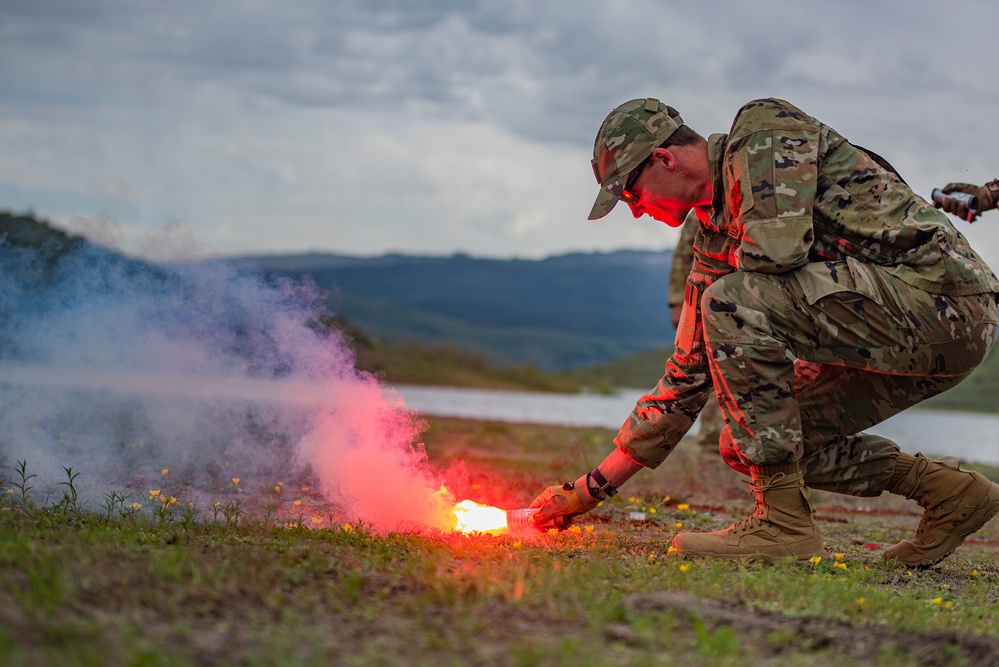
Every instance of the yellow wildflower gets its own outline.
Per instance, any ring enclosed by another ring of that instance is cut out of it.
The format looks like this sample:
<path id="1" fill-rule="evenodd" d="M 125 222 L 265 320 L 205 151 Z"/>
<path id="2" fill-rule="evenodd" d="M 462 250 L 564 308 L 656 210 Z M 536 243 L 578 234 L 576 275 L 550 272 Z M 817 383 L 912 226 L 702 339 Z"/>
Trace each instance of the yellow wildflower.
<path id="1" fill-rule="evenodd" d="M 971 571 L 972 576 L 980 576 L 980 574 L 977 569 L 975 569 Z"/>
<path id="2" fill-rule="evenodd" d="M 280 494 L 281 490 L 281 486 L 279 485 L 277 485 L 273 487 L 273 489 L 276 494 Z"/>
<path id="3" fill-rule="evenodd" d="M 941 605 L 943 601 L 942 597 L 938 597 L 931 600 L 932 604 L 939 605 Z"/>
<path id="4" fill-rule="evenodd" d="M 690 505 L 686 503 L 681 503 L 677 505 L 677 509 L 680 511 L 684 511 L 689 509 Z"/>
<path id="5" fill-rule="evenodd" d="M 681 522 L 677 522 L 674 524 L 674 528 L 676 529 L 680 529 L 683 527 L 683 523 Z"/>
<path id="6" fill-rule="evenodd" d="M 944 603 L 943 607 L 951 611 L 954 607 L 954 603 L 951 601 Z"/>
<path id="7" fill-rule="evenodd" d="M 845 563 L 839 562 L 833 564 L 833 567 L 839 569 L 846 570 L 849 568 L 848 567 Z"/>
<path id="8" fill-rule="evenodd" d="M 136 511 L 137 511 L 142 508 L 141 504 L 137 502 L 133 502 L 131 505 L 131 508 Z"/>
<path id="9" fill-rule="evenodd" d="M 155 498 L 160 495 L 160 490 L 158 489 L 154 489 L 149 491 L 149 494 L 150 498 Z"/>
<path id="10" fill-rule="evenodd" d="M 656 558 L 655 554 L 649 554 L 647 560 L 648 564 L 655 564 L 656 560 Z"/>
<path id="11" fill-rule="evenodd" d="M 514 546 L 512 547 L 518 549 L 522 548 L 522 542 L 520 541 L 515 541 L 512 546 Z"/>
<path id="12" fill-rule="evenodd" d="M 353 528 L 351 524 L 347 523 L 346 523 L 341 526 L 343 533 L 349 533 L 353 532 Z"/>
<path id="13" fill-rule="evenodd" d="M 657 510 L 656 509 L 655 507 L 652 507 L 648 510 L 650 514 L 655 514 Z"/>
<path id="14" fill-rule="evenodd" d="M 315 516 L 313 517 L 312 518 L 312 522 L 317 525 L 322 523 L 323 519 L 321 517 Z"/>
<path id="15" fill-rule="evenodd" d="M 232 477 L 231 480 L 234 486 L 239 484 L 240 480 L 240 478 L 236 477 Z"/>
<path id="16" fill-rule="evenodd" d="M 671 555 L 676 554 L 677 550 L 674 546 L 670 545 L 667 551 L 667 555 Z"/>
<path id="17" fill-rule="evenodd" d="M 549 528 L 546 532 L 550 535 L 557 535 L 559 531 L 555 528 Z"/>
<path id="18" fill-rule="evenodd" d="M 817 564 L 821 562 L 822 558 L 822 557 L 818 556 L 814 556 L 809 559 L 809 562 L 813 564 Z"/>
<path id="19" fill-rule="evenodd" d="M 296 500 L 295 502 L 294 500 L 294 505 L 299 506 L 303 503 L 302 502 L 301 500 Z"/>
<path id="20" fill-rule="evenodd" d="M 169 471 L 169 469 L 165 468 L 161 471 L 164 476 L 168 475 Z"/>
<path id="21" fill-rule="evenodd" d="M 860 607 L 864 607 L 865 603 L 865 597 L 861 597 L 856 599 L 856 604 Z"/>
<path id="22" fill-rule="evenodd" d="M 591 523 L 590 525 L 586 525 L 584 528 L 587 534 L 592 534 L 594 530 L 594 527 Z"/>
<path id="23" fill-rule="evenodd" d="M 688 563 L 684 563 L 679 566 L 680 571 L 684 573 L 688 572 L 692 566 Z"/>
<path id="24" fill-rule="evenodd" d="M 308 492 L 310 489 L 310 487 L 306 486 L 304 486 L 300 489 L 304 492 Z"/>
<path id="25" fill-rule="evenodd" d="M 570 532 L 576 534 L 580 534 L 582 533 L 582 529 L 577 525 L 573 525 L 567 530 Z"/>
<path id="26" fill-rule="evenodd" d="M 843 553 L 835 553 L 834 556 L 837 561 L 841 561 L 845 558 L 845 554 Z"/>

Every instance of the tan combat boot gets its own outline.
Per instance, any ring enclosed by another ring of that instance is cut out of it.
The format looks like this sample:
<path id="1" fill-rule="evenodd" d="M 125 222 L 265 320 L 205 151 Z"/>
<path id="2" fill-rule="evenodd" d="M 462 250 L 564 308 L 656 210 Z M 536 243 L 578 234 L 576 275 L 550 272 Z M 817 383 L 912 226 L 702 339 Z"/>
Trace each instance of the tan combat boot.
<path id="1" fill-rule="evenodd" d="M 790 557 L 797 560 L 807 559 L 823 551 L 822 537 L 811 519 L 812 507 L 806 496 L 802 473 L 797 462 L 764 466 L 752 466 L 750 470 L 752 478 L 750 486 L 756 501 L 756 508 L 752 516 L 723 530 L 707 533 L 679 533 L 671 543 L 679 556 L 697 557 L 758 559 L 771 562 Z"/>
<path id="2" fill-rule="evenodd" d="M 912 457 L 903 453 L 899 458 L 900 463 L 908 457 L 906 464 L 912 464 L 907 476 L 888 490 L 920 503 L 925 511 L 912 539 L 903 541 L 885 550 L 883 557 L 885 561 L 896 560 L 913 567 L 922 567 L 935 564 L 953 552 L 967 536 L 977 531 L 999 511 L 999 485 L 993 483 L 977 472 L 960 470 L 959 462 L 955 468 L 945 465 L 944 461 L 934 461 L 918 453 Z"/>

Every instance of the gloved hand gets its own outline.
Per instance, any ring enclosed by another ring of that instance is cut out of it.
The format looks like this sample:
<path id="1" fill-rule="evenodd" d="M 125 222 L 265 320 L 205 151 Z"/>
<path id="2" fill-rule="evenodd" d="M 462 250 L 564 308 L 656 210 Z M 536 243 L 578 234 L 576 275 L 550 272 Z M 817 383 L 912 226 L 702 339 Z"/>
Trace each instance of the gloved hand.
<path id="1" fill-rule="evenodd" d="M 942 190 L 944 195 L 959 192 L 975 196 L 978 200 L 978 209 L 971 211 L 965 202 L 961 202 L 951 198 L 945 198 L 942 203 L 934 201 L 932 205 L 971 223 L 984 211 L 995 208 L 997 203 L 994 191 L 987 187 L 964 183 L 949 183 Z"/>
<path id="2" fill-rule="evenodd" d="M 588 486 L 588 475 L 584 475 L 574 483 L 566 483 L 560 486 L 550 486 L 532 501 L 529 508 L 540 508 L 531 518 L 535 526 L 541 526 L 561 518 L 562 528 L 568 525 L 574 517 L 589 511 L 600 503 L 601 499 L 590 494 Z"/>

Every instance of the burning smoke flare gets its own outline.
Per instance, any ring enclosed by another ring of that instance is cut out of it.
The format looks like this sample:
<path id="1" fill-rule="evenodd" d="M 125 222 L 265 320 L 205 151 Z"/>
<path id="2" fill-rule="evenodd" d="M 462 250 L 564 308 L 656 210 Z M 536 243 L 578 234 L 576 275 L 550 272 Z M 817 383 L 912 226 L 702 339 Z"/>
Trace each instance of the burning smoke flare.
<path id="1" fill-rule="evenodd" d="M 157 265 L 130 259 L 87 243 L 76 244 L 66 253 L 19 247 L 0 239 L 0 436 L 0 465 L 9 470 L 15 461 L 26 460 L 41 478 L 59 476 L 68 465 L 106 491 L 106 484 L 169 470 L 172 479 L 203 487 L 235 476 L 269 486 L 277 479 L 311 469 L 327 499 L 346 515 L 385 530 L 454 526 L 453 499 L 444 491 L 419 442 L 424 424 L 405 407 L 400 397 L 354 367 L 353 356 L 340 333 L 322 324 L 327 312 L 323 295 L 311 284 L 276 280 L 219 261 Z"/>

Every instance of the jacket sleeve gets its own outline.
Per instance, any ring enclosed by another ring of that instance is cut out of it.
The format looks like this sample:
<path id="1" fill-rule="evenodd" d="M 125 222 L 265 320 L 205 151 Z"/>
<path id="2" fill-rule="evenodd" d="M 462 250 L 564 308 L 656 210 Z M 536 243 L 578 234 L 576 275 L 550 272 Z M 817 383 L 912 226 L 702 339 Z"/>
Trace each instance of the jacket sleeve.
<path id="1" fill-rule="evenodd" d="M 640 398 L 614 440 L 616 446 L 632 459 L 646 467 L 655 468 L 663 462 L 691 427 L 713 390 L 704 341 L 700 308 L 700 295 L 720 276 L 734 270 L 726 260 L 733 251 L 734 238 L 724 233 L 712 233 L 699 227 L 694 240 L 694 263 L 685 283 L 682 319 L 678 330 L 673 354 L 666 362 L 664 375 L 655 388 Z"/>
<path id="2" fill-rule="evenodd" d="M 814 236 L 812 218 L 818 175 L 819 127 L 803 123 L 796 126 L 760 130 L 742 137 L 729 146 L 725 160 L 730 188 L 728 197 L 734 223 L 741 235 L 741 243 L 737 252 L 739 270 L 768 273 L 782 273 L 790 271 L 807 263 Z"/>

